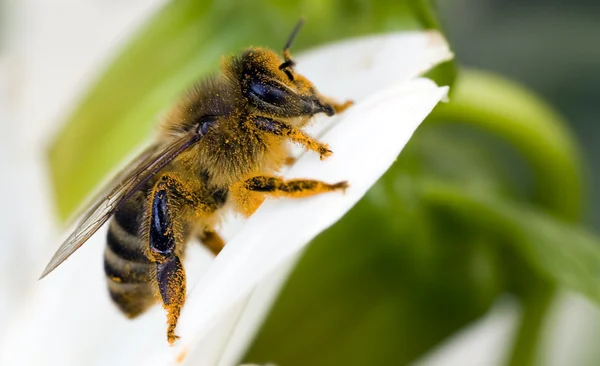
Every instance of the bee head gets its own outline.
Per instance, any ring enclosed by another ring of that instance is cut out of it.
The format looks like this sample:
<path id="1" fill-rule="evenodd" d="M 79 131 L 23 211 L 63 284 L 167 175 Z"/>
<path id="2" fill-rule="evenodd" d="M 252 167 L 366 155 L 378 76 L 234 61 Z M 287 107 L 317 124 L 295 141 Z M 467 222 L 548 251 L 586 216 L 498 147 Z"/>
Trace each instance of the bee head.
<path id="1" fill-rule="evenodd" d="M 239 80 L 242 94 L 254 108 L 262 112 L 281 117 L 292 117 L 312 115 L 322 112 L 332 116 L 335 112 L 331 106 L 321 102 L 313 85 L 308 79 L 294 71 L 294 65 L 289 48 L 303 21 L 300 21 L 294 30 L 284 48 L 283 58 L 273 51 L 265 48 L 252 48 L 245 50 L 235 63 L 236 75 Z"/>

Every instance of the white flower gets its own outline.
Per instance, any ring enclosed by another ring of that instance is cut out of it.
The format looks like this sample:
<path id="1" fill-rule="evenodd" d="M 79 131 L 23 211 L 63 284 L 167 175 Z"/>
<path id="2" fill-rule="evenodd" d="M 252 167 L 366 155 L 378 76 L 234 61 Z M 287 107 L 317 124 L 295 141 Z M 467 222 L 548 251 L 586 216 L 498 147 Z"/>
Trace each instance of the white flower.
<path id="1" fill-rule="evenodd" d="M 446 97 L 447 89 L 417 76 L 452 56 L 444 39 L 436 32 L 413 32 L 358 39 L 328 46 L 297 57 L 298 71 L 312 80 L 322 93 L 342 100 L 353 99 L 357 104 L 334 119 L 319 119 L 312 132 L 332 148 L 334 155 L 321 162 L 316 154 L 305 153 L 284 176 L 314 178 L 333 182 L 347 179 L 351 187 L 344 193 L 331 193 L 305 199 L 271 199 L 264 203 L 230 240 L 219 256 L 211 264 L 202 256 L 192 254 L 186 265 L 190 281 L 188 298 L 182 313 L 177 331 L 181 338 L 173 348 L 168 346 L 164 335 L 165 319 L 161 307 L 156 307 L 135 322 L 126 321 L 114 308 L 105 292 L 104 277 L 100 267 L 104 236 L 98 233 L 70 260 L 37 286 L 26 306 L 5 331 L 8 336 L 0 347 L 0 363 L 8 365 L 26 364 L 95 365 L 167 365 L 176 364 L 205 365 L 237 365 L 303 248 L 318 234 L 341 218 L 367 191 L 392 164 L 414 131 L 440 100 Z M 203 259 L 208 270 L 204 275 L 193 271 Z"/>

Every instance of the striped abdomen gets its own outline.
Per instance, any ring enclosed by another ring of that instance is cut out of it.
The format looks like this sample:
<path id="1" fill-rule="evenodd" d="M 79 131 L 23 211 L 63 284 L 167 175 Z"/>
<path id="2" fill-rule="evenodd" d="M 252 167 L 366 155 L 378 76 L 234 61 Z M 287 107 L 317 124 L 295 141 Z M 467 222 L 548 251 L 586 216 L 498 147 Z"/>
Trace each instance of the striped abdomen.
<path id="1" fill-rule="evenodd" d="M 139 229 L 144 207 L 144 194 L 140 191 L 122 204 L 111 220 L 107 237 L 107 245 L 104 256 L 104 267 L 107 278 L 109 292 L 113 301 L 125 315 L 131 318 L 138 316 L 155 302 L 154 290 L 151 285 L 151 274 L 152 264 L 145 255 L 142 241 L 139 237 Z"/>

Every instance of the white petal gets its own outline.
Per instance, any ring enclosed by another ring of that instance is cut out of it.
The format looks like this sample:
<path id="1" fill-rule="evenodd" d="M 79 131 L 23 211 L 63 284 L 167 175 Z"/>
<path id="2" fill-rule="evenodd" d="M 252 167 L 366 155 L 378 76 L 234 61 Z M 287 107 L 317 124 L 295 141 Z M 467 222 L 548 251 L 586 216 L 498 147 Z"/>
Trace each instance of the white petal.
<path id="1" fill-rule="evenodd" d="M 375 92 L 417 77 L 441 62 L 452 59 L 453 55 L 442 35 L 434 30 L 425 32 L 407 32 L 365 37 L 348 40 L 307 52 L 297 59 L 297 71 L 307 76 L 318 88 L 323 94 L 341 99 L 361 100 L 371 95 Z"/>

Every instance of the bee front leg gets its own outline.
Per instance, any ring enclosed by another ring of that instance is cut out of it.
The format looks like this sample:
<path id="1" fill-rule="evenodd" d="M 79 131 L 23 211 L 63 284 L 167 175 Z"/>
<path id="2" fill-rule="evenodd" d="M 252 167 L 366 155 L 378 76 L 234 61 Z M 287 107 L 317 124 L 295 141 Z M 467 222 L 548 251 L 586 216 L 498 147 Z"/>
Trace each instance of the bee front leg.
<path id="1" fill-rule="evenodd" d="M 335 112 L 335 114 L 341 113 L 347 109 L 354 104 L 354 102 L 350 100 L 345 100 L 347 101 L 341 103 L 334 100 L 333 98 L 317 94 L 319 100 L 322 104 L 331 106 Z"/>
<path id="2" fill-rule="evenodd" d="M 291 126 L 285 122 L 279 121 L 264 117 L 254 117 L 249 120 L 251 126 L 261 131 L 271 134 L 288 138 L 294 142 L 304 146 L 307 150 L 311 150 L 319 153 L 322 160 L 331 155 L 332 153 L 327 144 L 321 143 L 298 128 Z"/>

